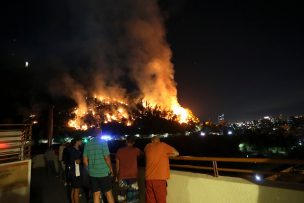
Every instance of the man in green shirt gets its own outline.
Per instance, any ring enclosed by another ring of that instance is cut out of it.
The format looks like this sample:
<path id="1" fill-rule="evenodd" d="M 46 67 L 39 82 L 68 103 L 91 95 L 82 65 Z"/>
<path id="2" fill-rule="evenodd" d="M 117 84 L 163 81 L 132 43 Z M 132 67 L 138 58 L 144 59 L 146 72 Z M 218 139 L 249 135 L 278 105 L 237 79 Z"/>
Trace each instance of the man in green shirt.
<path id="1" fill-rule="evenodd" d="M 106 142 L 100 138 L 101 131 L 98 127 L 95 131 L 95 136 L 90 142 L 85 145 L 83 156 L 83 162 L 85 167 L 88 167 L 88 170 L 91 184 L 91 188 L 93 192 L 94 199 L 94 203 L 100 203 L 100 192 L 104 193 L 107 199 L 108 203 L 114 203 L 114 200 L 112 192 L 112 179 L 113 173 L 108 146 Z"/>

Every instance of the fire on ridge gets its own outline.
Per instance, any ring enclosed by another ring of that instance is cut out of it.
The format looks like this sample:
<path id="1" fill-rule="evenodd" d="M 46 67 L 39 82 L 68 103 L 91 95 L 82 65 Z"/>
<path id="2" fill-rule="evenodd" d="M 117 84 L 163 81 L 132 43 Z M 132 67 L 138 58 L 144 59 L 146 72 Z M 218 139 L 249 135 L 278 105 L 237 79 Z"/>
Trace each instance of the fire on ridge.
<path id="1" fill-rule="evenodd" d="M 152 112 L 159 117 L 163 118 L 177 122 L 181 124 L 190 122 L 195 123 L 199 122 L 198 118 L 194 116 L 191 110 L 181 107 L 177 102 L 172 105 L 170 109 L 164 108 L 158 105 L 149 103 L 148 101 L 141 100 L 136 102 L 128 103 L 122 100 L 104 97 L 94 97 L 90 98 L 86 98 L 86 103 L 79 106 L 73 110 L 74 118 L 68 121 L 68 126 L 74 128 L 78 130 L 86 130 L 89 128 L 100 126 L 101 124 L 105 124 L 113 122 L 116 122 L 126 126 L 132 126 L 135 120 L 147 114 Z"/>

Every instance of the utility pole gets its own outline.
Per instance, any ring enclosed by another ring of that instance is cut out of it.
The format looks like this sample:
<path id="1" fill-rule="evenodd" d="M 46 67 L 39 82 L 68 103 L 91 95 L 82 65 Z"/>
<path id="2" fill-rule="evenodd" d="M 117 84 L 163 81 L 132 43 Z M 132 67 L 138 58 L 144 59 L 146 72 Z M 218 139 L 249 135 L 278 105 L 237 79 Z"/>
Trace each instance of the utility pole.
<path id="1" fill-rule="evenodd" d="M 50 106 L 49 107 L 49 112 L 48 110 L 49 115 L 48 120 L 48 147 L 51 147 L 52 146 L 53 130 L 53 112 L 54 106 L 52 105 Z"/>

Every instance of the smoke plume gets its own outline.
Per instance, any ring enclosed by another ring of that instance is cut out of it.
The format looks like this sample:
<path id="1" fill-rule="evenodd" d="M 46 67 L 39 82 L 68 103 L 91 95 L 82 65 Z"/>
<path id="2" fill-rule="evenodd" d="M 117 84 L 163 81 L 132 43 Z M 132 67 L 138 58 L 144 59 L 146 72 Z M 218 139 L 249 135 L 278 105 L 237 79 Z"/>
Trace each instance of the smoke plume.
<path id="1" fill-rule="evenodd" d="M 68 95 L 74 99 L 82 110 L 86 110 L 85 100 L 86 96 L 94 96 L 102 98 L 108 98 L 126 101 L 142 99 L 153 106 L 156 105 L 169 109 L 173 106 L 178 106 L 176 85 L 174 79 L 174 71 L 173 66 L 170 60 L 172 55 L 170 48 L 166 40 L 166 34 L 162 17 L 156 0 L 126 0 L 122 1 L 98 0 L 79 1 L 67 1 L 67 7 L 68 11 L 65 15 L 66 18 L 63 24 L 68 26 L 64 28 L 64 33 L 68 36 L 64 39 L 60 39 L 57 45 L 58 50 L 57 57 L 61 58 L 60 71 L 65 72 L 61 76 L 51 83 L 52 92 L 59 92 L 63 94 Z M 56 83 L 60 84 L 58 89 Z"/>

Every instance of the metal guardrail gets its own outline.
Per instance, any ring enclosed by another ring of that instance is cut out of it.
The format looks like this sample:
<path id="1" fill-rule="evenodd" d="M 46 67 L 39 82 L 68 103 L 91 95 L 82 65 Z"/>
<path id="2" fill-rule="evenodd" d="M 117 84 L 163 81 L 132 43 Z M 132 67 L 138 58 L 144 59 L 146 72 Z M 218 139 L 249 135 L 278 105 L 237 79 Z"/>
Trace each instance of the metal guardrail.
<path id="1" fill-rule="evenodd" d="M 27 159 L 31 157 L 31 145 L 32 129 L 32 125 L 30 124 L 0 124 L 0 163 L 10 162 L 11 161 L 22 160 Z"/>
<path id="2" fill-rule="evenodd" d="M 212 162 L 212 167 L 183 164 L 170 164 L 171 167 L 187 169 L 196 169 L 209 170 L 213 171 L 215 177 L 219 176 L 219 171 L 226 172 L 247 173 L 272 174 L 280 175 L 281 174 L 285 174 L 289 172 L 289 171 L 280 172 L 270 171 L 259 171 L 250 169 L 230 168 L 222 168 L 218 167 L 218 162 L 242 163 L 264 164 L 288 164 L 292 165 L 299 164 L 304 164 L 304 160 L 280 159 L 257 158 L 235 158 L 213 157 L 204 157 L 184 156 L 180 156 L 176 157 L 172 157 L 169 159 L 173 160 L 195 162 Z"/>

